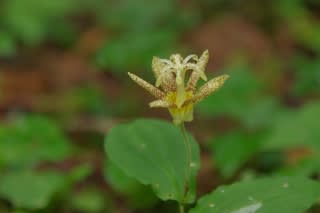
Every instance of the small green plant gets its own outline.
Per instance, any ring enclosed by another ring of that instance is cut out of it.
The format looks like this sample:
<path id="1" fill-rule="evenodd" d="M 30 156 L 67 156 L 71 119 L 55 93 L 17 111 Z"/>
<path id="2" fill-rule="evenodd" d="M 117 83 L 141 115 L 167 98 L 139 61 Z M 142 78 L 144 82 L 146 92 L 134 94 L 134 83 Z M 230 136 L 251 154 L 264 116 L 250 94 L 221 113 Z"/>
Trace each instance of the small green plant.
<path id="1" fill-rule="evenodd" d="M 185 213 L 188 208 L 190 213 L 206 213 L 210 212 L 229 213 L 290 213 L 300 213 L 305 211 L 320 198 L 320 184 L 307 178 L 294 176 L 288 177 L 282 176 L 266 177 L 255 180 L 249 180 L 233 184 L 229 186 L 220 186 L 211 193 L 200 198 L 195 206 L 189 210 L 188 206 L 196 201 L 196 177 L 200 167 L 200 156 L 199 147 L 195 139 L 186 130 L 183 123 L 193 121 L 193 106 L 221 87 L 227 79 L 228 75 L 213 78 L 197 89 L 196 84 L 201 79 L 206 81 L 205 68 L 209 58 L 209 54 L 206 50 L 201 56 L 191 55 L 184 59 L 178 54 L 172 55 L 169 60 L 155 57 L 152 62 L 153 71 L 156 78 L 155 86 L 145 81 L 136 75 L 129 73 L 130 78 L 158 99 L 150 103 L 150 107 L 160 107 L 168 109 L 173 119 L 173 124 L 158 120 L 140 119 L 128 124 L 121 124 L 111 129 L 105 140 L 105 147 L 109 161 L 129 177 L 134 179 L 144 185 L 151 187 L 157 197 L 164 201 L 173 200 L 178 202 L 180 213 Z M 231 165 L 230 171 L 224 171 L 228 174 L 238 165 Z M 245 157 L 252 153 L 244 153 Z M 188 81 L 184 80 L 189 77 Z"/>

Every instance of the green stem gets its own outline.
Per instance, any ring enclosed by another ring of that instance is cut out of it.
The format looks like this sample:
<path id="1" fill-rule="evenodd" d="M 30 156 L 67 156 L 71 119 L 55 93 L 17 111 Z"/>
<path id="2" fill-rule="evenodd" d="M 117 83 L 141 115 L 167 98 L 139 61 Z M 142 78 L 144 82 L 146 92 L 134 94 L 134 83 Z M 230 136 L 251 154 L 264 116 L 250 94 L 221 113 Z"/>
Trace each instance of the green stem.
<path id="1" fill-rule="evenodd" d="M 191 173 L 190 169 L 191 159 L 191 149 L 187 133 L 184 123 L 181 123 L 180 126 L 184 139 L 184 143 L 186 150 L 186 156 L 187 168 L 186 175 L 185 190 L 184 199 L 186 199 L 187 194 L 189 190 L 189 186 Z"/>
<path id="2" fill-rule="evenodd" d="M 184 206 L 183 204 L 179 204 L 179 207 L 180 213 L 185 213 Z"/>

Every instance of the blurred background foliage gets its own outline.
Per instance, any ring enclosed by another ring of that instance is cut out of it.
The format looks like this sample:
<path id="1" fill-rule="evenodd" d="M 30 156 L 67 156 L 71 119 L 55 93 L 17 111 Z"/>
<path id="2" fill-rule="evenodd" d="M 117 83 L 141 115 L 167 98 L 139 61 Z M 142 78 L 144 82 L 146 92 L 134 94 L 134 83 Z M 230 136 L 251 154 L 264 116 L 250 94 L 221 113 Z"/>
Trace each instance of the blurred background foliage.
<path id="1" fill-rule="evenodd" d="M 285 0 L 281 1 L 239 0 L 71 0 L 58 1 L 43 0 L 1 0 L 0 6 L 0 212 L 8 213 L 87 212 L 93 213 L 112 212 L 176 212 L 175 203 L 164 203 L 158 200 L 149 186 L 142 185 L 132 178 L 107 159 L 103 150 L 103 138 L 110 128 L 119 123 L 141 117 L 150 117 L 170 120 L 169 114 L 163 110 L 149 109 L 147 105 L 151 97 L 127 79 L 126 72 L 131 71 L 154 83 L 151 68 L 152 56 L 168 58 L 170 54 L 178 52 L 184 55 L 194 53 L 199 54 L 207 48 L 211 55 L 207 71 L 210 78 L 227 72 L 231 77 L 222 89 L 196 106 L 195 121 L 186 126 L 195 136 L 202 150 L 201 169 L 198 179 L 199 196 L 223 184 L 242 179 L 251 179 L 267 175 L 301 175 L 320 179 L 320 161 L 320 118 L 320 3 L 316 0 Z M 319 212 L 319 206 L 315 206 L 310 212 Z"/>

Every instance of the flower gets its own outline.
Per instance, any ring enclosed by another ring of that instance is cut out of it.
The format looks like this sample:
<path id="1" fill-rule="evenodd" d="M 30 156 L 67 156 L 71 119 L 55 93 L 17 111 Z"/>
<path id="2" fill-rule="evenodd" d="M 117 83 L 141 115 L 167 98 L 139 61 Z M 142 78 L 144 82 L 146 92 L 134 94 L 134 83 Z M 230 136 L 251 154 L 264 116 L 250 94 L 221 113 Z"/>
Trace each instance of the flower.
<path id="1" fill-rule="evenodd" d="M 193 111 L 194 105 L 202 100 L 221 87 L 229 76 L 227 75 L 223 75 L 212 79 L 208 81 L 205 74 L 205 70 L 209 57 L 209 53 L 206 49 L 199 58 L 195 55 L 190 55 L 183 59 L 180 54 L 175 54 L 171 55 L 170 59 L 161 59 L 155 56 L 152 61 L 152 68 L 156 79 L 155 86 L 145 81 L 136 75 L 129 72 L 128 74 L 132 80 L 158 99 L 150 103 L 150 107 L 158 107 L 167 108 L 173 118 L 173 122 L 178 125 L 184 122 L 188 122 L 193 120 Z M 197 90 L 196 85 L 200 78 L 207 82 Z M 186 76 L 190 76 L 187 82 L 186 80 Z"/>

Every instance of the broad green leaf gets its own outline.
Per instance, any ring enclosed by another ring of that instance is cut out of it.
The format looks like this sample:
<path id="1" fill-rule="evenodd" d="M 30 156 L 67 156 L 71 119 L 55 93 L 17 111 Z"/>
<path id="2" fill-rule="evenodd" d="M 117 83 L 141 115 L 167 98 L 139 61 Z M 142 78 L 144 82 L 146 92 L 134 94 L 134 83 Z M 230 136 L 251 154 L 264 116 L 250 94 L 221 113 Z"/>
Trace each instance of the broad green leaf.
<path id="1" fill-rule="evenodd" d="M 129 176 L 133 177 L 143 184 L 152 186 L 157 196 L 163 200 L 175 200 L 179 202 L 193 202 L 195 198 L 195 178 L 200 165 L 199 152 L 198 145 L 192 137 L 188 136 L 189 142 L 191 149 L 191 163 L 187 164 L 187 148 L 184 143 L 184 138 L 178 127 L 163 121 L 145 119 L 141 119 L 128 124 L 124 124 L 114 127 L 108 134 L 105 141 L 105 148 L 109 158 L 121 169 Z M 190 186 L 185 188 L 185 181 L 190 178 Z M 189 194 L 185 196 L 186 188 L 189 188 Z M 187 175 L 190 170 L 191 176 Z"/>
<path id="2" fill-rule="evenodd" d="M 11 166 L 16 166 L 20 167 L 25 166 L 32 166 L 44 161 L 55 162 L 63 159 L 69 155 L 71 149 L 69 141 L 65 137 L 59 127 L 52 121 L 43 117 L 37 116 L 26 116 L 28 117 L 16 119 L 8 124 L 10 125 L 0 125 L 0 164 Z"/>
<path id="3" fill-rule="evenodd" d="M 211 148 L 213 153 L 213 158 L 214 162 L 217 166 L 224 177 L 230 177 L 248 160 L 257 152 L 260 146 L 261 139 L 262 135 L 253 134 L 251 133 L 250 135 L 242 132 L 232 132 L 232 133 L 215 138 L 212 139 L 211 144 Z"/>
<path id="4" fill-rule="evenodd" d="M 0 177 L 0 197 L 11 202 L 14 206 L 18 208 L 35 209 L 41 209 L 46 207 L 49 203 L 52 198 L 64 185 L 64 178 L 61 174 L 51 172 L 41 173 L 33 173 L 26 171 L 22 171 L 18 172 L 11 172 L 7 174 Z"/>
<path id="5" fill-rule="evenodd" d="M 104 171 L 105 177 L 108 183 L 118 192 L 126 196 L 129 203 L 132 207 L 137 208 L 146 208 L 154 206 L 158 202 L 158 198 L 155 195 L 150 186 L 143 185 L 135 179 L 127 175 L 119 168 L 112 161 L 108 160 L 105 167 Z"/>
<path id="6" fill-rule="evenodd" d="M 228 186 L 222 186 L 218 188 L 213 192 L 201 198 L 194 209 L 191 210 L 190 213 L 207 213 L 211 212 L 224 213 L 300 213 L 304 212 L 320 199 L 320 183 L 301 177 L 275 177 L 271 178 L 266 178 L 250 181 L 241 182 Z"/>

